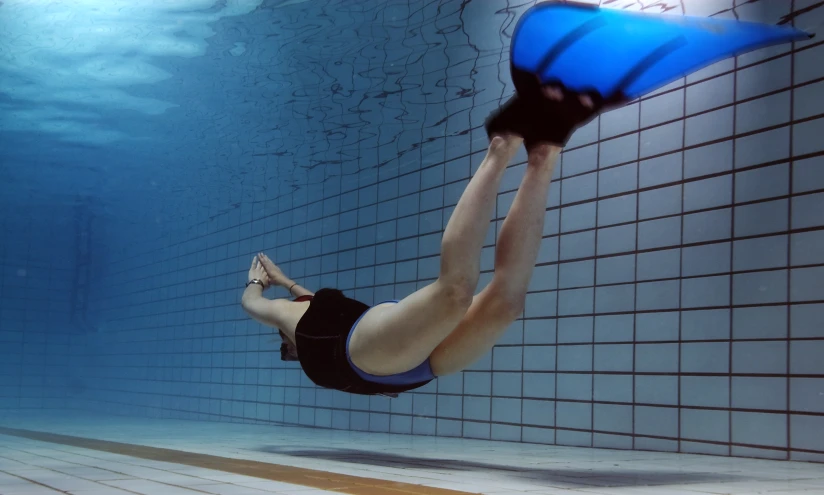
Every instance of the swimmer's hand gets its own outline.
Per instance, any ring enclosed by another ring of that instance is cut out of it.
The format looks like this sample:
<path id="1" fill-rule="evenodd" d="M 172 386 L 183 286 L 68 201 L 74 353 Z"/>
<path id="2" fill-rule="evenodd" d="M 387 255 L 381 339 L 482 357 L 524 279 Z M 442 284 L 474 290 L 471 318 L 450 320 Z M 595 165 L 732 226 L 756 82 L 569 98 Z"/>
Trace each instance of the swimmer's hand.
<path id="1" fill-rule="evenodd" d="M 248 275 L 248 282 L 256 279 L 261 281 L 264 285 L 264 289 L 268 288 L 271 283 L 270 278 L 260 262 L 259 257 L 254 257 Z"/>
<path id="2" fill-rule="evenodd" d="M 272 262 L 264 253 L 259 253 L 257 257 L 266 273 L 270 282 L 275 285 L 282 286 L 287 286 L 293 283 L 282 271 L 279 267 Z"/>

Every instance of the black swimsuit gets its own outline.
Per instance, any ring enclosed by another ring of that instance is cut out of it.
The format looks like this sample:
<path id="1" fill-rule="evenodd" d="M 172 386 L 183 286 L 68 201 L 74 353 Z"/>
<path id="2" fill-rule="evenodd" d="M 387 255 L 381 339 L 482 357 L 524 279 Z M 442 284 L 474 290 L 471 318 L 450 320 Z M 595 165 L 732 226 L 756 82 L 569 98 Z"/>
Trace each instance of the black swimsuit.
<path id="1" fill-rule="evenodd" d="M 364 395 L 392 395 L 418 388 L 428 384 L 432 379 L 404 385 L 395 385 L 371 382 L 364 379 L 351 367 L 347 355 L 347 340 L 353 326 L 370 307 L 362 302 L 346 297 L 341 291 L 334 289 L 321 289 L 312 297 L 309 308 L 298 323 L 295 334 L 299 360 L 306 375 L 318 386 Z"/>

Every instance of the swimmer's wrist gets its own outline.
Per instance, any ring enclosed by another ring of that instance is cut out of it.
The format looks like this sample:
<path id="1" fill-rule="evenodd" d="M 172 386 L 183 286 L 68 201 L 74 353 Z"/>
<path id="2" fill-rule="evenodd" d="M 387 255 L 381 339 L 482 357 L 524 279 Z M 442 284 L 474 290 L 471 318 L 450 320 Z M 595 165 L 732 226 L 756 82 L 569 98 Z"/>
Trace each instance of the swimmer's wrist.
<path id="1" fill-rule="evenodd" d="M 300 283 L 293 281 L 289 281 L 289 283 L 282 286 L 288 290 L 291 297 L 313 296 L 314 293 L 301 286 Z"/>
<path id="2" fill-rule="evenodd" d="M 262 292 L 266 287 L 264 286 L 264 282 L 258 279 L 254 279 L 247 282 L 245 288 L 247 290 L 253 287 L 257 287 Z"/>

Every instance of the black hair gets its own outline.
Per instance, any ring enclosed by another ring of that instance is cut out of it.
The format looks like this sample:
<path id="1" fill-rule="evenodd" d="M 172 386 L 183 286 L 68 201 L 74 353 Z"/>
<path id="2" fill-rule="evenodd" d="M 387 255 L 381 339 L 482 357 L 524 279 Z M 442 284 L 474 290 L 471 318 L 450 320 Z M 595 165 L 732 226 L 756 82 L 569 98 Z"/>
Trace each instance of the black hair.
<path id="1" fill-rule="evenodd" d="M 279 333 L 281 337 L 282 341 L 280 348 L 281 360 L 284 361 L 299 361 L 298 357 L 295 356 L 289 352 L 288 345 L 286 341 L 288 340 L 287 336 L 281 331 L 279 329 Z"/>

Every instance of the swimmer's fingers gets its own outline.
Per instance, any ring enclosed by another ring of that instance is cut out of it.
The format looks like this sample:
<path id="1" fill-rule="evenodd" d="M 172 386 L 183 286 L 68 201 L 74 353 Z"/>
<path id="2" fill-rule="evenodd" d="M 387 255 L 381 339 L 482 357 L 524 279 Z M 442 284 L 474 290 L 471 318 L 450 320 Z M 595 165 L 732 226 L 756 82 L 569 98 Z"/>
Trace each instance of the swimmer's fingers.
<path id="1" fill-rule="evenodd" d="M 256 256 L 253 260 L 251 270 L 255 272 L 255 273 L 259 275 L 266 274 L 265 268 L 264 267 L 261 263 L 260 259 Z"/>
<path id="2" fill-rule="evenodd" d="M 276 266 L 265 254 L 261 253 L 258 255 L 262 266 L 268 273 L 270 271 L 275 272 L 280 269 Z"/>

